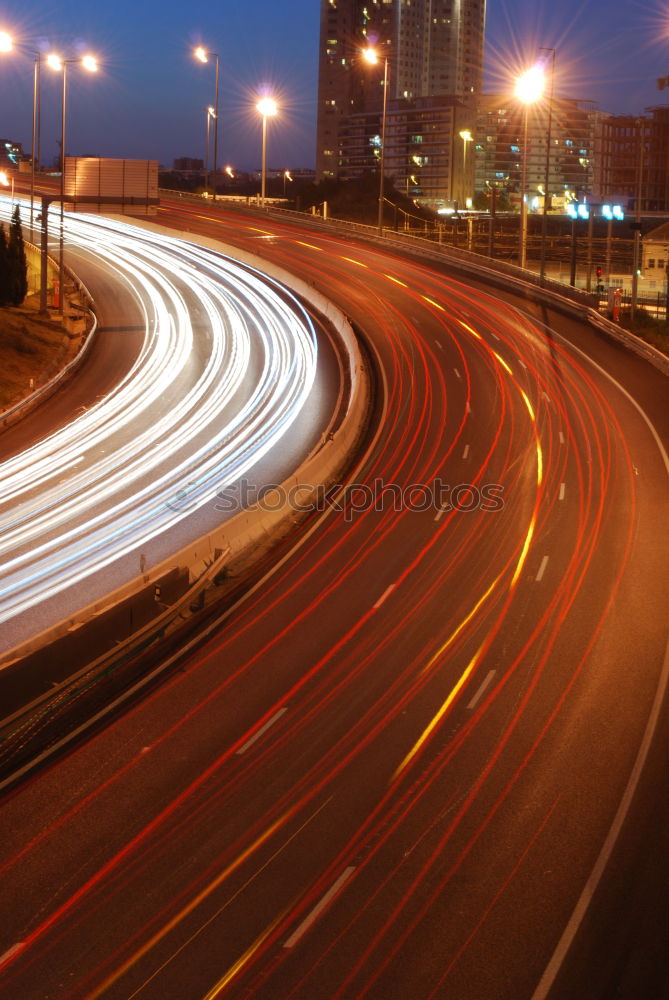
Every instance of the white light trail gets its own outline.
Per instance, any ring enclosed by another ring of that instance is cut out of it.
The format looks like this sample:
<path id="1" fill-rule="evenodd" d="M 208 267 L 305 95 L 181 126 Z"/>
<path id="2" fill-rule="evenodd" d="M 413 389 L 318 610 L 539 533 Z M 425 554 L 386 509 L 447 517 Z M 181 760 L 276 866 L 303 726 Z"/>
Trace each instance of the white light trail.
<path id="1" fill-rule="evenodd" d="M 298 301 L 266 277 L 214 251 L 108 219 L 65 214 L 68 244 L 94 254 L 133 292 L 143 314 L 145 333 L 141 351 L 132 369 L 110 393 L 63 428 L 0 465 L 0 621 L 4 621 L 98 571 L 176 524 L 243 476 L 276 445 L 297 418 L 312 388 L 317 362 L 316 336 L 310 319 Z M 7 202 L 0 199 L 0 217 L 9 215 Z"/>

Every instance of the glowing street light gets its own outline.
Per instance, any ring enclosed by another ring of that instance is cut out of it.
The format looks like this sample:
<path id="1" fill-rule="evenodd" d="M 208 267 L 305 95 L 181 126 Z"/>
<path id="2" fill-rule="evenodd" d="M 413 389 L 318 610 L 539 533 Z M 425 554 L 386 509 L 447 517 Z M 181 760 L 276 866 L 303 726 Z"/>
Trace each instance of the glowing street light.
<path id="1" fill-rule="evenodd" d="M 14 178 L 12 174 L 11 180 L 6 171 L 2 170 L 0 173 L 0 183 L 2 186 L 9 187 L 11 183 L 11 202 L 13 208 L 14 200 Z"/>
<path id="2" fill-rule="evenodd" d="M 66 125 L 67 69 L 69 64 L 79 64 L 90 73 L 95 73 L 98 69 L 97 59 L 89 54 L 73 59 L 62 59 L 57 53 L 50 53 L 47 57 L 47 66 L 55 72 L 62 72 L 61 134 L 61 156 L 60 209 L 60 231 L 59 254 L 60 280 L 59 305 L 59 311 L 62 315 L 64 302 L 63 292 L 64 282 L 64 219 L 65 173 L 66 154 L 65 149 Z"/>
<path id="3" fill-rule="evenodd" d="M 514 94 L 516 98 L 524 104 L 523 150 L 522 155 L 520 239 L 519 244 L 519 264 L 523 269 L 526 264 L 527 236 L 527 204 L 526 200 L 527 172 L 528 120 L 529 106 L 542 98 L 544 92 L 545 80 L 543 68 L 536 64 L 523 72 L 517 79 Z"/>
<path id="4" fill-rule="evenodd" d="M 194 51 L 194 57 L 204 64 L 208 62 L 210 57 L 215 59 L 215 99 L 212 117 L 214 120 L 214 140 L 213 163 L 213 200 L 216 201 L 216 180 L 218 165 L 218 144 L 219 122 L 219 57 L 217 53 L 205 50 L 202 46 L 198 46 Z M 209 114 L 206 122 L 209 129 Z M 207 161 L 208 159 L 208 144 L 207 146 Z"/>
<path id="5" fill-rule="evenodd" d="M 467 198 L 466 191 L 468 186 L 467 181 L 466 165 L 467 163 L 467 148 L 469 143 L 473 141 L 473 136 L 470 129 L 464 129 L 459 131 L 459 135 L 463 142 L 463 199 L 466 207 L 467 205 Z M 471 197 L 469 201 L 471 205 Z"/>
<path id="6" fill-rule="evenodd" d="M 34 60 L 33 103 L 31 153 L 30 216 L 30 225 L 31 239 L 34 239 L 34 229 L 33 224 L 34 210 L 35 170 L 36 164 L 40 159 L 40 83 L 41 53 L 37 51 L 28 51 Z M 14 48 L 13 39 L 6 31 L 0 31 L 0 53 L 6 54 L 12 52 Z"/>
<path id="7" fill-rule="evenodd" d="M 256 105 L 256 109 L 262 115 L 262 153 L 261 176 L 261 203 L 264 207 L 265 202 L 266 182 L 266 156 L 267 134 L 267 118 L 275 116 L 278 111 L 278 106 L 275 100 L 270 97 L 262 97 Z"/>
<path id="8" fill-rule="evenodd" d="M 379 235 L 383 236 L 384 181 L 385 138 L 386 132 L 387 104 L 387 99 L 389 76 L 388 57 L 384 56 L 383 101 L 381 139 L 380 170 L 379 191 L 378 220 L 378 227 Z M 372 47 L 363 51 L 363 56 L 370 65 L 376 65 L 379 61 L 379 57 L 376 51 Z"/>

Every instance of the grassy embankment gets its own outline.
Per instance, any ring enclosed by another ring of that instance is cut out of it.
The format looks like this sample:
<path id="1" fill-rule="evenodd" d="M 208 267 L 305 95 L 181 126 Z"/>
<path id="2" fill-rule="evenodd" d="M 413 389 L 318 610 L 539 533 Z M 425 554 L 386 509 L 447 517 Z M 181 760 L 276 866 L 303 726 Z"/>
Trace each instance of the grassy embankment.
<path id="1" fill-rule="evenodd" d="M 657 320 L 642 309 L 636 311 L 634 326 L 630 326 L 629 314 L 622 314 L 621 324 L 625 329 L 629 330 L 645 341 L 651 344 L 665 354 L 669 356 L 669 323 L 665 320 Z"/>
<path id="2" fill-rule="evenodd" d="M 47 317 L 40 316 L 37 311 L 39 295 L 29 296 L 22 307 L 0 308 L 0 411 L 9 408 L 53 377 L 69 360 L 69 341 L 60 323 Z"/>

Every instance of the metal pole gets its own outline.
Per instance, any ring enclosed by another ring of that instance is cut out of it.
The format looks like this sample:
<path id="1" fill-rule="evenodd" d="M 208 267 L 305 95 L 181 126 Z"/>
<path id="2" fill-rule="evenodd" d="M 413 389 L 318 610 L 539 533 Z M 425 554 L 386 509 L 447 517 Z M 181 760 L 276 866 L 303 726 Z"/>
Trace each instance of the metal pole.
<path id="1" fill-rule="evenodd" d="M 59 295 L 59 313 L 63 315 L 64 303 L 64 227 L 65 163 L 66 108 L 67 61 L 63 60 L 62 100 L 61 115 L 61 174 L 60 193 L 61 197 L 60 210 L 60 231 L 59 254 L 59 280 L 60 284 Z"/>
<path id="2" fill-rule="evenodd" d="M 643 158 L 643 128 L 642 119 L 637 119 L 636 123 L 638 131 L 637 174 L 637 186 L 635 212 L 636 227 L 640 227 L 641 212 Z M 630 322 L 634 323 L 638 297 L 638 282 L 640 235 L 640 229 L 635 227 L 634 238 L 633 259 L 632 290 L 630 312 Z"/>
<path id="3" fill-rule="evenodd" d="M 262 151 L 261 174 L 261 204 L 264 208 L 265 202 L 266 180 L 266 144 L 267 122 L 267 115 L 263 114 L 262 117 Z"/>
<path id="4" fill-rule="evenodd" d="M 383 235 L 384 182 L 384 169 L 387 105 L 388 77 L 388 59 L 386 55 L 384 62 L 384 83 L 382 121 L 381 147 L 380 168 L 379 196 L 378 217 L 378 226 L 379 236 Z"/>
<path id="5" fill-rule="evenodd" d="M 48 246 L 48 210 L 51 199 L 42 195 L 41 201 L 42 207 L 41 244 L 40 287 L 40 313 L 47 313 L 47 276 L 48 266 L 47 262 Z"/>
<path id="6" fill-rule="evenodd" d="M 586 286 L 586 290 L 589 294 L 591 291 L 592 252 L 593 227 L 594 216 L 591 210 L 588 221 L 587 240 L 587 263 Z"/>
<path id="7" fill-rule="evenodd" d="M 571 255 L 570 278 L 570 285 L 575 288 L 576 282 L 576 265 L 577 261 L 576 244 L 576 220 L 572 219 L 571 225 L 572 229 L 571 238 Z"/>
<path id="8" fill-rule="evenodd" d="M 494 187 L 490 188 L 491 194 L 491 200 L 489 220 L 488 247 L 488 256 L 492 259 L 494 256 L 494 226 L 496 215 L 496 199 L 497 189 Z"/>
<path id="9" fill-rule="evenodd" d="M 540 281 L 543 285 L 545 278 L 547 230 L 547 218 L 549 203 L 550 157 L 550 153 L 552 133 L 552 116 L 554 92 L 555 62 L 556 53 L 554 48 L 541 47 L 540 51 L 550 51 L 552 55 L 551 76 L 551 85 L 549 95 L 548 108 L 547 141 L 543 208 L 542 217 L 540 273 Z"/>
<path id="10" fill-rule="evenodd" d="M 214 118 L 214 139 L 213 162 L 213 200 L 216 201 L 216 184 L 218 161 L 218 134 L 219 128 L 218 124 L 219 110 L 219 58 L 217 54 L 215 54 L 215 95 Z"/>
<path id="11" fill-rule="evenodd" d="M 607 285 L 611 285 L 611 267 L 612 245 L 612 229 L 613 223 L 610 219 L 607 224 L 606 253 L 606 263 Z"/>
<path id="12" fill-rule="evenodd" d="M 34 60 L 33 112 L 32 127 L 31 158 L 31 175 L 30 198 L 30 222 L 31 240 L 34 244 L 34 203 L 35 181 L 35 166 L 36 144 L 37 121 L 38 86 L 40 57 L 38 53 Z"/>
<path id="13" fill-rule="evenodd" d="M 521 199 L 520 232 L 519 265 L 523 269 L 526 265 L 527 225 L 527 206 L 525 198 L 526 193 L 527 173 L 528 120 L 528 111 L 529 107 L 526 103 L 524 107 L 524 130 L 521 181 Z"/>
<path id="14" fill-rule="evenodd" d="M 204 181 L 205 193 L 208 189 L 209 181 L 209 160 L 210 138 L 210 121 L 211 115 L 209 106 L 207 106 L 206 113 L 206 129 L 205 152 L 205 159 L 204 163 L 205 169 L 205 177 Z"/>

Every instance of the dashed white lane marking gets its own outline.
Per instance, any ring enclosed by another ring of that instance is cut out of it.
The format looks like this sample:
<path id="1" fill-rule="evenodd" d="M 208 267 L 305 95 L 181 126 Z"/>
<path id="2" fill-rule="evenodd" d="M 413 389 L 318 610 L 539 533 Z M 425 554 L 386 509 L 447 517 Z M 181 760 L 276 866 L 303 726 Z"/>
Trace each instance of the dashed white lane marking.
<path id="1" fill-rule="evenodd" d="M 470 448 L 469 444 L 467 444 L 464 449 L 462 457 L 463 459 L 467 459 L 469 452 Z"/>
<path id="2" fill-rule="evenodd" d="M 559 498 L 560 502 L 564 499 L 566 487 L 566 485 L 563 481 L 560 485 Z"/>
<path id="3" fill-rule="evenodd" d="M 24 947 L 24 942 L 20 941 L 13 945 L 3 953 L 0 957 L 0 968 L 18 951 Z"/>
<path id="4" fill-rule="evenodd" d="M 435 342 L 438 348 L 443 351 L 443 348 L 441 344 L 437 339 Z"/>
<path id="5" fill-rule="evenodd" d="M 561 432 L 560 430 L 559 435 L 560 444 L 563 445 L 565 444 L 565 440 L 564 435 L 562 431 Z"/>
<path id="6" fill-rule="evenodd" d="M 315 922 L 319 916 L 333 898 L 340 890 L 348 880 L 355 870 L 355 866 L 348 866 L 336 881 L 316 905 L 306 918 L 297 928 L 284 944 L 284 949 L 291 949 Z"/>
<path id="7" fill-rule="evenodd" d="M 392 583 L 386 590 L 373 606 L 373 610 L 376 610 L 382 605 L 389 595 L 395 588 L 396 584 Z"/>
<path id="8" fill-rule="evenodd" d="M 461 379 L 461 375 L 458 369 L 456 368 L 454 368 L 454 370 L 455 374 L 458 379 Z"/>
<path id="9" fill-rule="evenodd" d="M 434 520 L 436 522 L 440 521 L 440 520 L 446 512 L 448 508 L 446 507 L 442 507 L 438 512 L 435 517 Z"/>
<path id="10" fill-rule="evenodd" d="M 540 565 L 539 570 L 535 578 L 536 582 L 540 582 L 542 579 L 549 559 L 549 555 L 544 555 Z"/>
<path id="11" fill-rule="evenodd" d="M 471 414 L 471 407 L 469 403 L 467 403 L 466 406 L 466 410 L 467 414 Z"/>
<path id="12" fill-rule="evenodd" d="M 491 669 L 476 693 L 467 706 L 467 710 L 472 710 L 479 701 L 489 686 L 496 672 L 497 671 Z"/>
<path id="13" fill-rule="evenodd" d="M 236 755 L 242 755 L 278 721 L 287 710 L 287 707 L 282 707 L 259 729 L 236 751 Z"/>
<path id="14" fill-rule="evenodd" d="M 552 404 L 551 403 L 550 397 L 548 395 L 544 390 L 542 393 L 542 395 L 545 399 L 548 405 Z"/>

